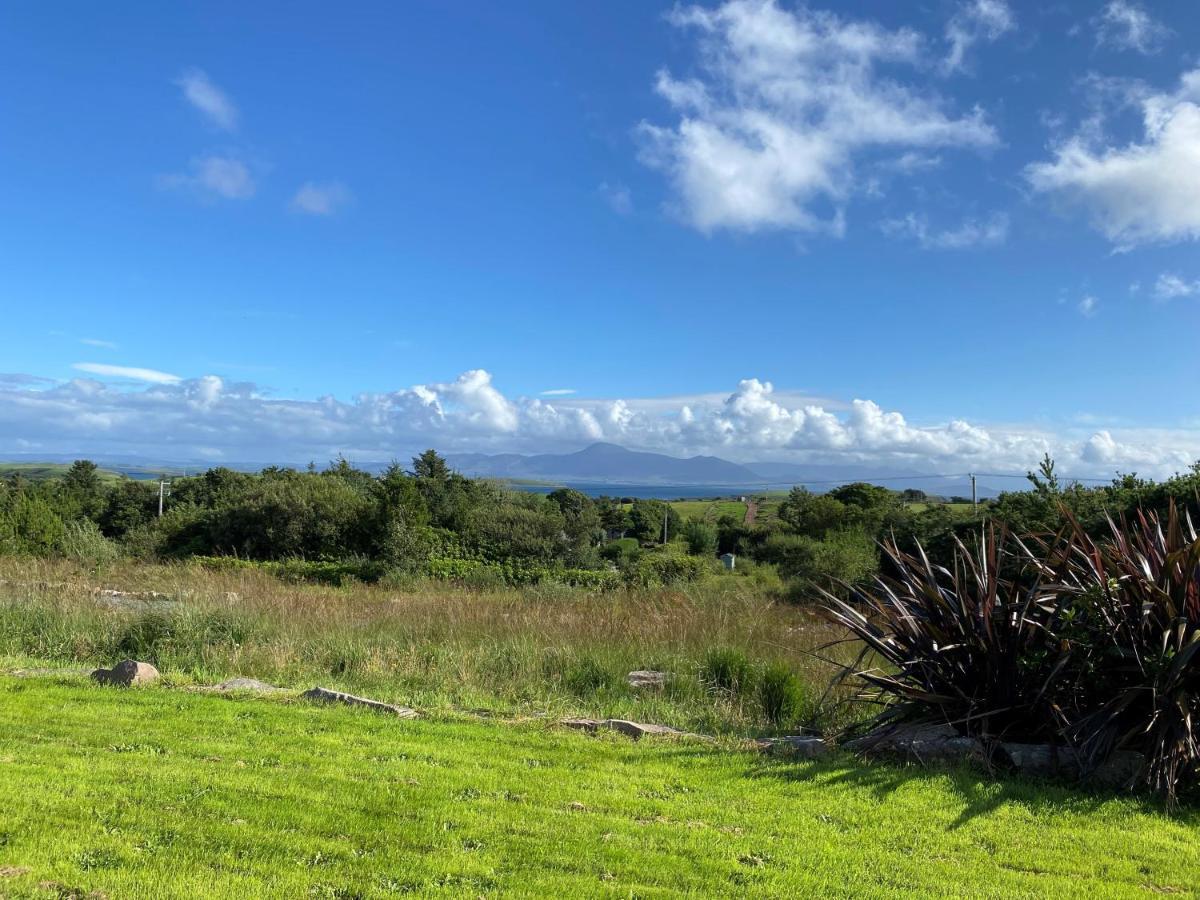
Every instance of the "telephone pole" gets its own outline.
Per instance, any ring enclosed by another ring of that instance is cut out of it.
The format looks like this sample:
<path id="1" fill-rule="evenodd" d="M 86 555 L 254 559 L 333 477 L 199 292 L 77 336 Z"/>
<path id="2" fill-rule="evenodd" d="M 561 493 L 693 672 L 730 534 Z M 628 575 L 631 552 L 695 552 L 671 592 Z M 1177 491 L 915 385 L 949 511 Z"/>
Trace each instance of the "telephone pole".
<path id="1" fill-rule="evenodd" d="M 164 498 L 166 491 L 165 489 L 170 485 L 170 482 L 160 478 L 159 485 L 158 508 L 158 517 L 162 518 L 164 510 Z"/>
<path id="2" fill-rule="evenodd" d="M 971 493 L 973 509 L 973 513 L 977 514 L 978 505 L 977 503 L 977 499 L 976 476 L 972 472 L 970 475 L 971 485 Z"/>

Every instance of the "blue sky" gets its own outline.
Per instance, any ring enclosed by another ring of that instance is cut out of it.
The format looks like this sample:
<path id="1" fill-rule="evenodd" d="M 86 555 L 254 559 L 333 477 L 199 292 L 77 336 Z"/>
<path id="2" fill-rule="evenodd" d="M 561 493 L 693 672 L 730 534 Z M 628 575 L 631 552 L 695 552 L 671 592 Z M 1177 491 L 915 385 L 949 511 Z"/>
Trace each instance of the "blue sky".
<path id="1" fill-rule="evenodd" d="M 0 300 L 6 334 L 0 368 L 0 452 L 167 456 L 218 461 L 401 456 L 415 448 L 560 451 L 601 439 L 679 454 L 709 452 L 735 459 L 875 460 L 933 471 L 1030 466 L 1048 449 L 1078 472 L 1174 472 L 1200 456 L 1194 341 L 1200 318 L 1200 18 L 1178 4 L 1115 2 L 1040 4 L 986 0 L 808 5 L 744 1 L 693 6 L 629 1 L 598 4 L 510 3 L 315 4 L 7 5 L 0 13 Z"/>

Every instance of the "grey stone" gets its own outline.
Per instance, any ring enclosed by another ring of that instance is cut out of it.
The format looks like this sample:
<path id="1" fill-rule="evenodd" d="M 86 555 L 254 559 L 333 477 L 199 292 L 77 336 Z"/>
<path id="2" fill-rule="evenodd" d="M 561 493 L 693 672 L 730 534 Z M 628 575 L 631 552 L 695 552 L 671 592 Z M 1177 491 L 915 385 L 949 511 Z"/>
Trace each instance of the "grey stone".
<path id="1" fill-rule="evenodd" d="M 1073 748 L 1044 744 L 1031 744 L 1016 742 L 1002 742 L 999 746 L 999 755 L 1020 774 L 1040 777 L 1055 776 L 1074 778 L 1084 777 L 1096 783 L 1112 786 L 1132 783 L 1145 762 L 1143 754 L 1131 751 L 1116 751 L 1091 772 L 1085 772 L 1085 760 Z"/>
<path id="2" fill-rule="evenodd" d="M 602 723 L 598 720 L 583 718 L 568 718 L 560 721 L 560 724 L 566 727 L 593 733 L 597 731 Z"/>
<path id="3" fill-rule="evenodd" d="M 809 759 L 825 755 L 831 749 L 828 743 L 822 738 L 814 736 L 797 735 L 795 736 L 784 736 L 768 739 L 761 745 L 767 754 L 771 755 L 792 756 Z"/>
<path id="4" fill-rule="evenodd" d="M 628 720 L 608 719 L 600 723 L 601 727 L 616 730 L 636 740 L 648 735 L 655 736 L 680 736 L 686 733 L 668 726 L 657 724 L 640 723 Z"/>
<path id="5" fill-rule="evenodd" d="M 410 708 L 361 697 L 338 691 L 323 688 L 318 686 L 303 693 L 301 697 L 310 701 L 326 703 L 340 703 L 356 706 L 360 706 L 383 712 L 387 712 L 402 718 L 414 718 L 419 715 L 416 710 Z"/>
<path id="6" fill-rule="evenodd" d="M 964 761 L 984 762 L 987 757 L 985 745 L 980 739 L 960 735 L 951 725 L 932 723 L 900 724 L 882 729 L 847 743 L 847 749 L 873 754 L 898 756 L 922 763 L 940 762 L 953 763 Z"/>
<path id="7" fill-rule="evenodd" d="M 91 677 L 100 684 L 120 686 L 130 686 L 147 684 L 157 680 L 161 675 L 152 664 L 127 659 L 120 662 L 111 669 L 97 669 L 91 673 Z"/>
<path id="8" fill-rule="evenodd" d="M 661 689 L 666 685 L 667 672 L 648 670 L 638 670 L 628 673 L 627 682 L 631 688 L 640 689 L 646 688 Z"/>

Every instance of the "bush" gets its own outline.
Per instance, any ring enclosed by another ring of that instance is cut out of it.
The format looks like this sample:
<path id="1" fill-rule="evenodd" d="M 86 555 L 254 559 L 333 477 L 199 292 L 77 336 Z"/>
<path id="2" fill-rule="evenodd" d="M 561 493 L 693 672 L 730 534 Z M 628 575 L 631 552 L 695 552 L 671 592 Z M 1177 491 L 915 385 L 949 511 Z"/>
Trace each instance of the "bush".
<path id="1" fill-rule="evenodd" d="M 762 673 L 759 688 L 759 696 L 763 714 L 767 721 L 777 726 L 789 725 L 796 722 L 805 711 L 808 701 L 807 693 L 801 681 L 789 667 L 781 663 L 774 663 L 767 666 Z"/>
<path id="2" fill-rule="evenodd" d="M 114 561 L 120 555 L 117 545 L 102 534 L 98 526 L 88 518 L 67 523 L 60 544 L 62 553 L 65 557 L 93 565 L 99 565 Z"/>
<path id="3" fill-rule="evenodd" d="M 718 648 L 709 652 L 702 668 L 701 679 L 711 690 L 733 696 L 750 693 L 753 689 L 755 682 L 754 666 L 742 651 L 730 648 Z"/>
<path id="4" fill-rule="evenodd" d="M 1185 525 L 1172 506 L 1165 527 L 1154 514 L 1139 515 L 1134 524 L 1111 524 L 1109 537 L 1095 541 L 1076 522 L 1053 538 L 1031 546 L 994 529 L 985 530 L 975 547 L 956 544 L 953 570 L 933 565 L 920 549 L 913 555 L 889 548 L 891 573 L 872 590 L 859 592 L 854 603 L 826 593 L 832 618 L 858 636 L 881 664 L 855 674 L 868 686 L 865 699 L 886 704 L 877 726 L 892 720 L 937 721 L 990 741 L 1047 741 L 1078 750 L 1086 776 L 1121 749 L 1140 753 L 1145 761 L 1135 779 L 1174 802 L 1179 792 L 1200 782 L 1200 540 L 1190 522 Z"/>
<path id="5" fill-rule="evenodd" d="M 687 545 L 689 553 L 695 556 L 711 556 L 716 553 L 718 538 L 718 533 L 715 527 L 706 523 L 698 521 L 689 521 L 684 527 L 683 531 L 684 539 Z"/>

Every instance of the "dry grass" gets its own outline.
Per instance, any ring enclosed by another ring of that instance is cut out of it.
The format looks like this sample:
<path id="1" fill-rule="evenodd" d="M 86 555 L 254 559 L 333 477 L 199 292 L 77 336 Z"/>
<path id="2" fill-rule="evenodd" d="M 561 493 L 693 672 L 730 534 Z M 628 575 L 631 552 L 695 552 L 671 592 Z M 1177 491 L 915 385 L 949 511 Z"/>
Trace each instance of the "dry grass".
<path id="1" fill-rule="evenodd" d="M 762 730 L 768 726 L 752 687 L 734 696 L 707 683 L 706 664 L 716 647 L 744 655 L 753 669 L 782 661 L 794 671 L 811 697 L 804 714 L 809 723 L 829 718 L 829 710 L 815 707 L 831 672 L 810 651 L 831 639 L 831 630 L 803 609 L 769 600 L 742 579 L 719 578 L 685 588 L 599 594 L 557 586 L 476 592 L 432 582 L 338 587 L 290 584 L 256 571 L 213 572 L 196 566 L 119 563 L 97 573 L 63 561 L 0 559 L 0 651 L 12 665 L 33 660 L 98 664 L 126 655 L 149 658 L 177 679 L 204 682 L 239 673 L 298 687 L 314 681 L 375 692 L 410 704 L 438 708 L 482 708 L 513 715 L 536 712 L 634 716 L 717 732 Z M 674 675 L 664 692 L 635 694 L 625 683 L 625 673 L 638 668 L 662 669 Z M 111 608 L 97 602 L 94 590 L 158 591 L 169 599 Z"/>

